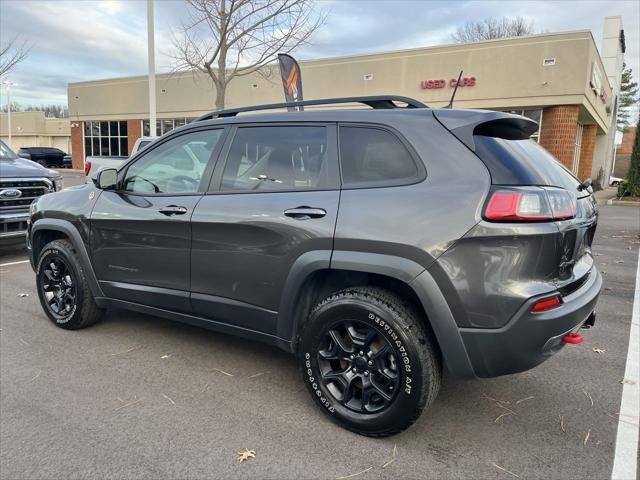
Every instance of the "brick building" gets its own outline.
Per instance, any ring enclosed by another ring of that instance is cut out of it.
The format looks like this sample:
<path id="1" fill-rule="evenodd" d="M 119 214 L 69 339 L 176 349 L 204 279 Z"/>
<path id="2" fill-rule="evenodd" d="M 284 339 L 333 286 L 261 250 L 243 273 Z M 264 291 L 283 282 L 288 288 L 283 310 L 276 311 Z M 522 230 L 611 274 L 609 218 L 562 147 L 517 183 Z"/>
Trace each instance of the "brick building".
<path id="1" fill-rule="evenodd" d="M 613 158 L 616 101 L 624 48 L 624 34 L 620 17 L 607 17 L 604 24 L 602 46 L 600 52 L 590 31 L 551 33 L 522 37 L 301 62 L 305 99 L 362 95 L 395 94 L 416 98 L 434 107 L 446 106 L 461 68 L 465 81 L 456 94 L 455 108 L 479 108 L 509 111 L 527 116 L 539 122 L 541 127 L 533 137 L 577 175 L 607 181 Z M 148 80 L 145 76 L 71 83 L 68 87 L 68 94 L 74 166 L 82 167 L 86 155 L 127 155 L 137 137 L 152 134 L 148 120 Z M 215 108 L 215 88 L 203 73 L 156 75 L 157 135 L 163 134 Z M 275 67 L 271 81 L 258 75 L 238 77 L 227 88 L 226 107 L 284 101 L 279 73 Z"/>
<path id="2" fill-rule="evenodd" d="M 612 174 L 614 177 L 625 178 L 628 173 L 630 165 L 630 160 L 637 127 L 630 127 L 623 133 L 621 145 L 617 145 L 614 168 Z"/>

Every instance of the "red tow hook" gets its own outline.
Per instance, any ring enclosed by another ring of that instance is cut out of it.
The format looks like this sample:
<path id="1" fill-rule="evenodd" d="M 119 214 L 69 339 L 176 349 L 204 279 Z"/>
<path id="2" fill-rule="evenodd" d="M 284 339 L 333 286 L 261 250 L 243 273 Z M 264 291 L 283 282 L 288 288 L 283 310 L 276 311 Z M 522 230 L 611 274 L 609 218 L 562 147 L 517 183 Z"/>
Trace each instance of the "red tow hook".
<path id="1" fill-rule="evenodd" d="M 582 343 L 584 339 L 582 335 L 578 333 L 568 333 L 562 337 L 561 341 L 565 343 L 574 344 L 578 344 Z"/>

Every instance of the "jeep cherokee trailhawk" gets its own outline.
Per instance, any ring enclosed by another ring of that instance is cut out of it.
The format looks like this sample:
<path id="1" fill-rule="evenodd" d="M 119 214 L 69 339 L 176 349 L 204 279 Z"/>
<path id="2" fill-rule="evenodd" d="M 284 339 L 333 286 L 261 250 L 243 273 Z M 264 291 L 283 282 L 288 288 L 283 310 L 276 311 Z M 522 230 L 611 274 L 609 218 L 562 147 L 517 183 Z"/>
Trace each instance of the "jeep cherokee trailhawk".
<path id="1" fill-rule="evenodd" d="M 73 330 L 97 322 L 106 308 L 123 307 L 266 342 L 296 354 L 305 385 L 322 410 L 345 427 L 365 435 L 384 436 L 406 429 L 437 396 L 444 367 L 455 377 L 492 377 L 531 369 L 567 344 L 580 342 L 580 328 L 591 326 L 602 281 L 590 254 L 598 213 L 588 181 L 582 183 L 530 137 L 538 125 L 527 118 L 496 111 L 434 109 L 405 97 L 357 97 L 260 106 L 211 113 L 160 138 L 117 169 L 99 170 L 93 182 L 41 197 L 30 206 L 29 245 L 40 301 L 47 316 L 59 327 Z M 254 111 L 338 103 L 372 107 L 250 114 Z"/>

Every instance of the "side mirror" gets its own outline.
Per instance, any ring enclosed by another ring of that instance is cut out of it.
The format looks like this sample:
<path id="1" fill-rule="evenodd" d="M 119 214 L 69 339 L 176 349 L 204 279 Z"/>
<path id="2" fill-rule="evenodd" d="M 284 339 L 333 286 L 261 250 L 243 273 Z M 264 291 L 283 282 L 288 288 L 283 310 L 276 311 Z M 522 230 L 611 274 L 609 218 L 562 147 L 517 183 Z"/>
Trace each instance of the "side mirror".
<path id="1" fill-rule="evenodd" d="M 117 185 L 117 170 L 114 168 L 106 168 L 99 171 L 94 179 L 94 184 L 99 188 L 103 190 L 114 189 Z"/>

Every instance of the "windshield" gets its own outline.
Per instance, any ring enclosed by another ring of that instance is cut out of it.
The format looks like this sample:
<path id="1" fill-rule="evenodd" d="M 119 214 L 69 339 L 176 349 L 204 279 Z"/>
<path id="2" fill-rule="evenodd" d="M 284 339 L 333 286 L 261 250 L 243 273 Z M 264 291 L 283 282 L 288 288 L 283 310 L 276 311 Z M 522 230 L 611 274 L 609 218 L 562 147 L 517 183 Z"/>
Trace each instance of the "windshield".
<path id="1" fill-rule="evenodd" d="M 16 155 L 4 142 L 0 140 L 0 159 L 15 159 Z"/>

